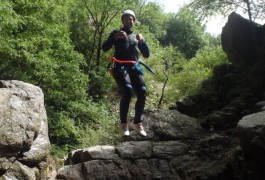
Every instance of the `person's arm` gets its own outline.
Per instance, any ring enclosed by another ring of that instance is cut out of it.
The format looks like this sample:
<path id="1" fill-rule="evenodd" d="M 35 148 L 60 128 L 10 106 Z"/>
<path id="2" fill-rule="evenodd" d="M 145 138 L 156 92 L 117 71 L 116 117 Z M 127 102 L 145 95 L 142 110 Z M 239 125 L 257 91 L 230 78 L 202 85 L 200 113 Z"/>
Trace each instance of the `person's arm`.
<path id="1" fill-rule="evenodd" d="M 140 42 L 139 40 L 138 45 L 138 47 L 142 55 L 146 58 L 148 58 L 150 56 L 150 52 L 149 48 L 146 43 L 147 42 Z"/>
<path id="2" fill-rule="evenodd" d="M 141 33 L 136 36 L 136 37 L 138 41 L 138 47 L 142 55 L 146 58 L 148 58 L 150 56 L 150 52 L 149 48 L 146 43 L 144 38 L 143 37 Z"/>
<path id="3" fill-rule="evenodd" d="M 107 39 L 102 45 L 102 49 L 103 51 L 107 51 L 112 48 L 113 45 L 115 41 L 115 36 L 118 31 L 117 30 L 113 30 L 115 31 L 112 31 Z"/>

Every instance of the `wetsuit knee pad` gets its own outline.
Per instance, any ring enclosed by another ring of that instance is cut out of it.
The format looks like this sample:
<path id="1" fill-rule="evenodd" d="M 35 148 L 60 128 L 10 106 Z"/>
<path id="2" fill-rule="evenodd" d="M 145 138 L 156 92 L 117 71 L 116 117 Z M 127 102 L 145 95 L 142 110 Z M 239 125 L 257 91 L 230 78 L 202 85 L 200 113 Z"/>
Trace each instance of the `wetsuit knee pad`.
<path id="1" fill-rule="evenodd" d="M 125 85 L 122 91 L 122 95 L 127 98 L 130 98 L 131 97 L 133 93 L 132 94 L 132 89 L 133 89 L 131 84 L 125 84 Z"/>
<path id="2" fill-rule="evenodd" d="M 125 85 L 126 89 L 131 90 L 132 89 L 132 85 L 131 84 L 127 84 Z"/>
<path id="3" fill-rule="evenodd" d="M 145 97 L 146 91 L 146 87 L 147 86 L 143 85 L 139 87 L 137 91 L 138 91 L 137 94 L 142 95 L 144 95 Z"/>
<path id="4" fill-rule="evenodd" d="M 146 90 L 146 87 L 147 86 L 143 85 L 142 84 L 141 89 L 145 94 Z"/>

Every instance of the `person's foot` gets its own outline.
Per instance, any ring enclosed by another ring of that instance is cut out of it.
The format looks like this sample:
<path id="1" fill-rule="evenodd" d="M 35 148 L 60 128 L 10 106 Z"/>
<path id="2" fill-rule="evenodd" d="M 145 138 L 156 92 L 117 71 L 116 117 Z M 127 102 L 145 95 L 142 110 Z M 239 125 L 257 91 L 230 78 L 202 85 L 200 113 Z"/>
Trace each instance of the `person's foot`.
<path id="1" fill-rule="evenodd" d="M 122 135 L 125 136 L 129 136 L 130 134 L 129 130 L 128 123 L 122 123 L 124 124 L 120 124 L 120 130 Z"/>
<path id="2" fill-rule="evenodd" d="M 147 136 L 147 135 L 142 124 L 143 123 L 134 124 L 133 122 L 130 124 L 133 129 L 139 134 L 142 136 Z"/>

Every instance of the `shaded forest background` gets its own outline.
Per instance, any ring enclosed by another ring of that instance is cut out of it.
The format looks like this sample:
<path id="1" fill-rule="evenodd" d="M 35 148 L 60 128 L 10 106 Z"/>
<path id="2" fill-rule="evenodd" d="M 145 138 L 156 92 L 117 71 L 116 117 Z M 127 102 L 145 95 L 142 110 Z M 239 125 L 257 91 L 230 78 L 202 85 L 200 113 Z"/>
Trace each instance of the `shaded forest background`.
<path id="1" fill-rule="evenodd" d="M 158 4 L 144 0 L 106 0 L 102 1 L 96 0 L 1 0 L 0 7 L 0 80 L 19 80 L 33 84 L 41 88 L 45 96 L 45 102 L 49 123 L 49 135 L 52 146 L 52 153 L 57 156 L 62 156 L 66 152 L 72 149 L 101 144 L 114 144 L 119 142 L 118 125 L 119 121 L 118 114 L 118 107 L 119 97 L 118 90 L 114 81 L 108 72 L 109 57 L 113 54 L 113 50 L 106 53 L 101 52 L 101 45 L 111 31 L 122 26 L 120 18 L 123 9 L 132 9 L 136 14 L 137 21 L 134 28 L 135 33 L 142 32 L 151 50 L 151 57 L 147 59 L 140 58 L 154 71 L 155 75 L 145 72 L 148 95 L 145 109 L 168 108 L 177 101 L 187 96 L 195 94 L 200 90 L 201 84 L 204 80 L 210 77 L 215 66 L 222 64 L 229 63 L 220 45 L 220 36 L 213 36 L 205 31 L 204 19 L 217 13 L 225 14 L 238 7 L 236 3 L 246 6 L 245 12 L 249 14 L 250 21 L 259 16 L 254 13 L 264 11 L 264 6 L 254 11 L 250 8 L 256 4 L 250 1 L 241 2 L 234 0 L 233 5 L 212 1 L 217 6 L 222 7 L 223 12 L 219 12 L 207 1 L 195 0 L 181 8 L 178 13 L 165 13 Z"/>

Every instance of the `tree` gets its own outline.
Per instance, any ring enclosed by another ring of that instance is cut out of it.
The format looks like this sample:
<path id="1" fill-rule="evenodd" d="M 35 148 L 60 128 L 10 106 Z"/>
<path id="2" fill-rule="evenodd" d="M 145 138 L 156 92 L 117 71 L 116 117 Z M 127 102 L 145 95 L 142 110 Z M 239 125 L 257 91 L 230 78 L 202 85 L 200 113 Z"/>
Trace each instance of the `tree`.
<path id="1" fill-rule="evenodd" d="M 110 24 L 113 19 L 124 10 L 125 6 L 125 4 L 130 2 L 130 0 L 125 1 L 121 0 L 107 0 L 103 1 L 93 0 L 83 0 L 83 2 L 86 8 L 87 12 L 87 21 L 89 26 L 92 26 L 93 34 L 90 49 L 90 54 L 87 59 L 88 67 L 90 67 L 93 58 L 95 58 L 96 63 L 95 64 L 95 68 L 97 72 L 99 69 L 101 57 L 101 49 L 103 37 L 106 29 Z"/>
<path id="2" fill-rule="evenodd" d="M 162 8 L 158 5 L 156 3 L 150 2 L 146 4 L 145 4 L 140 8 L 139 9 L 137 13 L 137 24 L 135 25 L 142 26 L 140 25 L 146 26 L 148 27 L 150 32 L 154 34 L 157 39 L 161 38 L 165 34 L 164 23 L 168 17 L 168 16 L 164 14 Z M 141 30 L 141 26 L 137 29 Z"/>
<path id="3" fill-rule="evenodd" d="M 197 52 L 196 56 L 190 60 L 185 64 L 181 67 L 183 68 L 176 76 L 172 77 L 169 83 L 171 87 L 172 88 L 167 91 L 171 95 L 167 97 L 173 100 L 180 99 L 188 96 L 196 94 L 201 88 L 202 84 L 203 81 L 207 79 L 212 75 L 213 69 L 217 66 L 221 64 L 225 64 L 229 63 L 225 54 L 221 46 L 216 46 L 214 47 L 205 47 L 201 49 Z"/>
<path id="4" fill-rule="evenodd" d="M 34 1 L 30 0 L 21 1 L 17 0 L 8 0 L 1 4 L 1 9 L 0 18 L 4 20 L 0 22 L 0 78 L 4 80 L 16 79 L 33 84 L 40 87 L 45 95 L 45 102 L 49 123 L 49 133 L 51 142 L 58 144 L 74 144 L 78 142 L 78 134 L 76 129 L 79 125 L 95 121 L 99 114 L 92 119 L 89 114 L 90 110 L 85 108 L 90 103 L 86 92 L 87 88 L 88 78 L 79 67 L 84 66 L 85 62 L 83 56 L 79 53 L 75 52 L 71 43 L 69 29 L 68 25 L 69 21 L 65 7 L 65 1 L 50 1 L 38 0 Z"/>
<path id="5" fill-rule="evenodd" d="M 265 4 L 263 0 L 192 0 L 190 4 L 190 5 L 197 14 L 202 18 L 203 18 L 219 14 L 226 15 L 231 12 L 239 9 L 240 10 L 244 13 L 246 13 L 251 21 L 257 19 L 263 19 L 265 16 Z"/>
<path id="6" fill-rule="evenodd" d="M 170 46 L 164 47 L 157 47 L 153 49 L 153 52 L 151 57 L 146 62 L 151 68 L 155 73 L 154 76 L 150 76 L 147 72 L 145 77 L 147 80 L 147 87 L 150 87 L 149 91 L 149 97 L 151 104 L 146 105 L 148 106 L 157 108 L 161 108 L 169 103 L 167 96 L 168 96 L 168 91 L 171 87 L 171 83 L 169 83 L 173 77 L 178 75 L 177 74 L 181 71 L 182 71 L 182 67 L 187 61 L 184 57 L 176 48 L 171 45 Z"/>
<path id="7" fill-rule="evenodd" d="M 187 63 L 186 62 L 186 61 L 180 52 L 179 52 L 171 46 L 169 46 L 165 48 L 164 49 L 162 52 L 161 62 L 162 68 L 162 72 L 164 76 L 160 75 L 160 78 L 157 78 L 161 80 L 163 84 L 160 98 L 158 102 L 158 108 L 161 108 L 161 106 L 164 100 L 164 98 L 166 91 L 166 87 L 171 77 L 172 76 L 176 76 L 182 69 L 183 64 Z"/>
<path id="8" fill-rule="evenodd" d="M 208 43 L 206 38 L 204 34 L 204 28 L 201 24 L 199 20 L 197 20 L 195 14 L 187 7 L 183 7 L 176 15 L 172 15 L 172 18 L 167 22 L 166 27 L 166 35 L 162 42 L 163 45 L 167 45 L 171 44 L 176 47 L 177 47 L 178 50 L 184 54 L 186 58 L 190 58 L 194 57 L 197 51 L 198 50 L 202 47 Z"/>
<path id="9" fill-rule="evenodd" d="M 94 99 L 98 99 L 102 97 L 108 90 L 112 81 L 111 81 L 106 67 L 109 62 L 107 61 L 113 52 L 112 50 L 102 53 L 101 48 L 102 41 L 106 39 L 110 32 L 114 30 L 122 27 L 121 18 L 122 12 L 126 9 L 131 9 L 135 11 L 137 19 L 140 18 L 141 10 L 145 5 L 145 0 L 133 0 L 119 1 L 109 0 L 105 1 L 89 0 L 82 0 L 76 1 L 70 0 L 74 2 L 69 6 L 70 17 L 71 19 L 70 25 L 71 31 L 71 38 L 74 44 L 77 51 L 83 54 L 86 60 L 86 64 L 83 68 L 85 72 L 88 76 L 90 80 L 88 86 L 88 92 Z M 146 25 L 138 26 L 138 21 L 133 31 L 137 33 L 140 29 L 145 35 L 148 31 Z M 149 39 L 147 35 L 148 40 L 150 43 L 150 37 Z"/>

